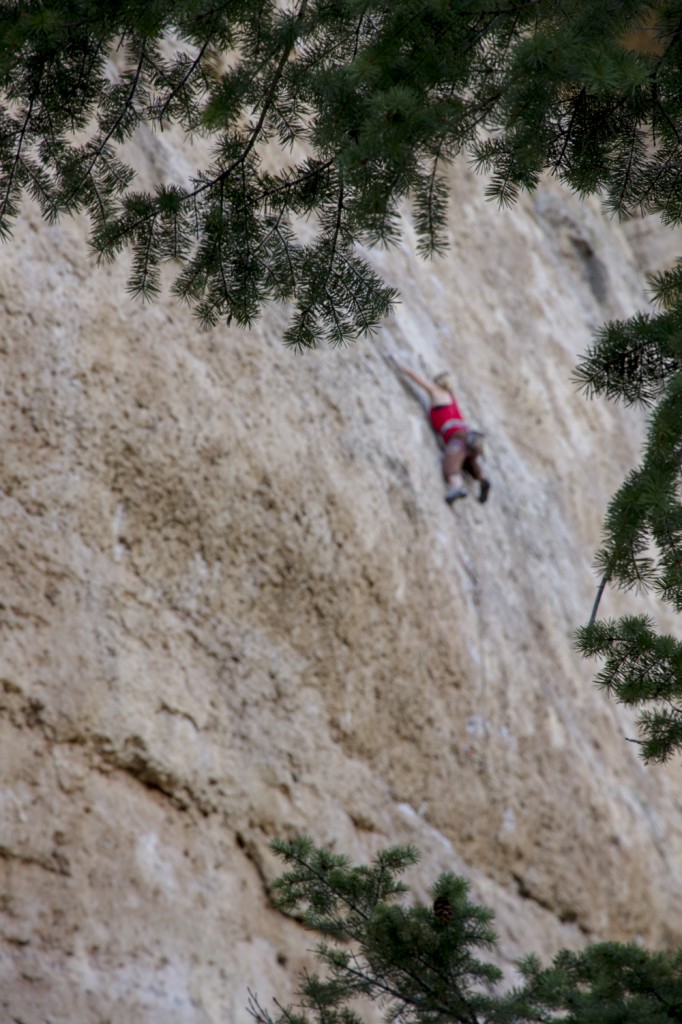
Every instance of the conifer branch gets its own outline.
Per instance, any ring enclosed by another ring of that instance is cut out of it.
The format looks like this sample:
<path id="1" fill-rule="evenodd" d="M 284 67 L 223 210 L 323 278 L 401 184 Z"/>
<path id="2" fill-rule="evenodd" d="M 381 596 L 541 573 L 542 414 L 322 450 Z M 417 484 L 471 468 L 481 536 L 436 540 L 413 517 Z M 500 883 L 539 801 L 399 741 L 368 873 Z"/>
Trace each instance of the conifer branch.
<path id="1" fill-rule="evenodd" d="M 399 968 L 408 978 L 432 997 L 432 1001 L 426 1006 L 424 1000 L 408 994 L 396 986 L 392 986 L 386 981 L 375 976 L 369 979 L 367 971 L 348 966 L 344 969 L 348 975 L 369 984 L 374 989 L 397 1000 L 403 1004 L 412 1006 L 418 1011 L 439 1012 L 447 1017 L 452 1015 L 452 1007 L 440 998 L 437 990 L 426 982 L 423 974 L 418 974 L 403 967 Z M 462 1014 L 459 1019 L 466 1024 L 479 1024 L 479 1019 L 475 1012 L 469 1008 L 468 1002 L 454 982 L 445 975 L 441 978 L 445 983 L 450 979 L 450 984 L 462 1005 Z M 433 963 L 416 954 L 415 960 L 427 971 L 433 970 Z"/>
<path id="2" fill-rule="evenodd" d="M 12 167 L 8 176 L 7 182 L 4 195 L 0 204 L 0 224 L 4 218 L 11 200 L 12 193 L 17 170 L 21 161 L 21 155 L 24 142 L 32 114 L 34 99 L 33 95 L 29 101 L 28 109 L 21 128 L 15 151 Z"/>
<path id="3" fill-rule="evenodd" d="M 255 126 L 250 127 L 249 140 L 244 150 L 236 160 L 217 177 L 216 182 L 224 182 L 236 168 L 243 164 L 254 147 L 259 138 L 287 63 L 293 50 L 294 42 L 292 41 L 288 46 L 284 47 L 272 79 L 263 99 L 261 112 Z M 301 0 L 299 11 L 296 17 L 300 19 L 304 16 L 308 0 Z M 197 195 L 211 184 L 210 183 L 197 190 Z"/>
<path id="4" fill-rule="evenodd" d="M 192 63 L 185 74 L 177 85 L 170 87 L 172 88 L 159 111 L 154 111 L 154 119 L 161 124 L 170 105 L 178 95 L 200 66 L 205 54 L 211 43 L 210 28 L 209 33 Z"/>
<path id="5" fill-rule="evenodd" d="M 568 147 L 572 134 L 574 125 L 577 115 L 578 107 L 585 98 L 587 88 L 583 87 L 573 101 L 571 115 L 569 123 L 564 135 L 561 152 L 553 162 L 553 168 L 555 173 L 563 167 Z"/>
<path id="6" fill-rule="evenodd" d="M 424 1024 L 558 1024 L 568 1021 L 655 1021 L 659 1024 L 681 1024 L 679 985 L 682 978 L 682 950 L 651 954 L 637 944 L 595 943 L 578 952 L 560 951 L 546 968 L 536 956 L 528 956 L 516 964 L 519 982 L 507 993 L 489 984 L 501 981 L 501 972 L 491 964 L 474 959 L 473 950 L 484 938 L 494 949 L 497 939 L 486 923 L 492 918 L 487 909 L 468 902 L 466 881 L 442 874 L 430 890 L 453 911 L 444 922 L 421 906 L 392 905 L 385 899 L 377 899 L 377 857 L 368 868 L 351 867 L 346 860 L 299 839 L 287 844 L 272 844 L 289 862 L 292 849 L 304 843 L 306 869 L 283 875 L 274 886 L 288 895 L 289 911 L 293 913 L 312 901 L 324 910 L 306 921 L 322 938 L 314 953 L 327 976 L 302 971 L 295 1007 L 285 1007 L 275 999 L 277 1017 L 271 1015 L 249 988 L 248 1011 L 257 1024 L 360 1024 L 358 1000 L 365 999 L 388 1020 Z M 374 910 L 365 921 L 354 916 L 351 929 L 347 918 L 336 916 L 335 890 L 355 891 L 358 901 Z M 319 882 L 306 872 L 312 862 L 326 862 L 330 872 Z M 399 857 L 387 871 L 394 876 L 405 863 Z M 389 879 L 381 894 L 397 893 L 398 886 Z M 325 940 L 331 931 L 336 944 L 332 946 Z M 345 950 L 348 938 L 356 945 L 349 951 Z"/>
<path id="7" fill-rule="evenodd" d="M 327 275 L 331 274 L 335 257 L 338 238 L 341 229 L 344 206 L 344 190 L 343 181 L 339 180 L 339 187 L 337 205 L 337 211 L 333 235 L 331 241 L 329 265 Z"/>
<path id="8" fill-rule="evenodd" d="M 123 123 L 125 116 L 133 105 L 135 94 L 139 86 L 146 57 L 146 43 L 143 42 L 141 47 L 139 61 L 132 78 L 129 92 L 119 115 L 98 144 L 88 165 L 83 172 L 80 179 L 74 184 L 63 200 L 64 204 L 68 206 L 69 202 L 81 191 L 86 180 L 92 177 L 92 172 L 104 153 L 109 142 Z"/>
<path id="9" fill-rule="evenodd" d="M 293 190 L 296 186 L 301 184 L 312 177 L 318 176 L 323 172 L 331 168 L 335 162 L 334 157 L 314 166 L 309 170 L 293 178 L 288 180 L 277 186 L 259 190 L 257 194 L 257 199 L 268 199 L 282 192 Z"/>

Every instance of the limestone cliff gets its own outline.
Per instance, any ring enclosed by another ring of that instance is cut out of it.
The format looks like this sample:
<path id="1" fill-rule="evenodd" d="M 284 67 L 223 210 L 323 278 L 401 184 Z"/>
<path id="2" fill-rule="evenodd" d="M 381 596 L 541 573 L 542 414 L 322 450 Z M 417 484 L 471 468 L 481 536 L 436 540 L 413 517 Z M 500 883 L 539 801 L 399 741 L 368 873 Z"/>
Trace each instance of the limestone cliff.
<path id="1" fill-rule="evenodd" d="M 638 456 L 642 417 L 577 395 L 569 376 L 599 323 L 643 307 L 653 248 L 550 183 L 505 213 L 483 201 L 484 184 L 460 164 L 453 170 L 450 251 L 445 259 L 421 263 L 410 241 L 371 258 L 403 296 L 396 314 L 377 337 L 346 350 L 294 355 L 280 345 L 287 313 L 274 307 L 250 334 L 224 327 L 208 335 L 168 297 L 147 308 L 125 297 L 125 263 L 99 269 L 88 261 L 83 224 L 68 221 L 47 228 L 28 207 L 11 244 L 0 251 L 2 469 L 0 479 L 0 1019 L 25 1024 L 213 1024 L 243 1020 L 248 986 L 285 999 L 310 939 L 269 907 L 267 885 L 278 869 L 266 850 L 269 837 L 303 831 L 360 859 L 397 840 L 417 843 L 424 857 L 411 879 L 419 896 L 442 868 L 462 872 L 496 913 L 505 960 L 605 936 L 661 945 L 682 940 L 682 804 L 679 767 L 645 768 L 637 759 L 631 720 L 592 686 L 593 668 L 573 653 L 571 631 L 588 617 L 596 583 L 590 566 L 607 500 Z M 487 431 L 492 495 L 485 507 L 470 498 L 450 510 L 443 501 L 437 450 L 420 403 L 385 361 L 392 352 L 431 372 L 453 367 L 464 411 Z M 149 143 L 139 157 L 144 170 L 167 158 Z M 607 594 L 604 615 L 627 605 Z"/>

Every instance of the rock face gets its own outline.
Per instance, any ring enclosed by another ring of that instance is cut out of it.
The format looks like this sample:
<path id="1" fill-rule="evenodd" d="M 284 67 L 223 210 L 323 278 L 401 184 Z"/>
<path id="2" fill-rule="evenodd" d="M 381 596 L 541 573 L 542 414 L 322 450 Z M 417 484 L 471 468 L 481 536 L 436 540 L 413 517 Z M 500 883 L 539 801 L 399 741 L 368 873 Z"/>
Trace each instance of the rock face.
<path id="1" fill-rule="evenodd" d="M 402 304 L 378 337 L 347 350 L 295 355 L 280 345 L 286 312 L 273 308 L 251 334 L 225 327 L 206 335 L 170 298 L 142 308 L 124 295 L 126 266 L 96 267 L 88 261 L 83 224 L 43 225 L 29 208 L 0 257 L 2 390 L 0 748 L 0 1018 L 25 1024 L 215 1024 L 246 1019 L 247 988 L 286 999 L 311 940 L 270 908 L 267 886 L 279 869 L 266 849 L 270 837 L 304 831 L 359 860 L 398 840 L 416 843 L 424 858 L 410 878 L 419 897 L 443 868 L 467 874 L 475 896 L 496 910 L 503 960 L 605 937 L 662 945 L 682 941 L 682 827 L 679 767 L 644 768 L 637 758 L 632 721 L 592 686 L 593 669 L 572 651 L 572 630 L 587 619 L 596 589 L 591 564 L 608 498 L 637 459 L 643 424 L 639 414 L 578 396 L 570 372 L 604 318 L 627 316 L 646 303 L 642 264 L 651 270 L 653 248 L 550 183 L 506 213 L 483 201 L 483 183 L 460 165 L 453 171 L 450 252 L 442 261 L 419 262 L 409 232 L 398 250 L 372 254 L 376 267 L 401 290 Z M 420 402 L 385 360 L 391 352 L 430 372 L 452 367 L 464 411 L 488 432 L 491 500 L 445 506 L 437 450 Z M 653 606 L 611 594 L 602 601 L 603 615 Z"/>

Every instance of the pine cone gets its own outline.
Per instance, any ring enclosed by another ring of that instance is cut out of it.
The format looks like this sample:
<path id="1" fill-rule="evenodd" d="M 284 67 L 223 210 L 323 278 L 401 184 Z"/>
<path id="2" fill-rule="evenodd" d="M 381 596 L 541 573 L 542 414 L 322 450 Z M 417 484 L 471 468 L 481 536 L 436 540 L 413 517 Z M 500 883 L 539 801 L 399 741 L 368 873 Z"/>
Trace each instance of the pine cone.
<path id="1" fill-rule="evenodd" d="M 451 904 L 447 896 L 441 895 L 436 898 L 433 905 L 433 910 L 435 915 L 442 924 L 447 924 L 451 921 L 453 912 Z"/>

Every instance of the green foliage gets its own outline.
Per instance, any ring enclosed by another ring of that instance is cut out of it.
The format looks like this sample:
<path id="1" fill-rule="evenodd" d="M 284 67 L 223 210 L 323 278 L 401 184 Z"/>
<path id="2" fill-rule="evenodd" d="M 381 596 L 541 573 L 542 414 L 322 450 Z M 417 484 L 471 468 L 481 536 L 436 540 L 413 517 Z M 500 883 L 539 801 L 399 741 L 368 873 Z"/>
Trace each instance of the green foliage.
<path id="1" fill-rule="evenodd" d="M 624 705 L 639 707 L 646 702 L 647 708 L 639 714 L 638 724 L 644 739 L 641 743 L 642 755 L 647 762 L 664 762 L 676 748 L 682 747 L 682 644 L 670 635 L 661 636 L 656 633 L 651 620 L 645 617 L 625 617 L 617 621 L 611 620 L 596 622 L 579 630 L 577 636 L 581 648 L 586 655 L 604 657 L 604 665 L 597 677 L 597 683 Z"/>
<path id="2" fill-rule="evenodd" d="M 527 999 L 544 1012 L 533 1020 L 561 1020 L 568 1024 L 665 1024 L 682 1021 L 682 949 L 672 953 L 650 953 L 636 946 L 613 943 L 600 943 L 589 947 L 582 953 L 563 951 L 556 956 L 550 968 L 542 969 L 535 958 L 530 957 L 520 965 L 526 986 Z"/>
<path id="3" fill-rule="evenodd" d="M 441 170 L 464 147 L 491 173 L 490 193 L 505 203 L 536 183 L 547 167 L 582 193 L 601 189 L 613 211 L 656 210 L 672 223 L 682 218 L 677 186 L 680 162 L 679 110 L 680 1 L 657 4 L 661 53 L 641 53 L 623 46 L 624 33 L 650 14 L 650 4 L 637 0 L 596 6 L 587 0 L 510 0 L 504 4 L 485 0 L 296 0 L 286 6 L 271 0 L 117 2 L 101 4 L 86 0 L 19 0 L 0 11 L 0 234 L 7 236 L 24 190 L 38 200 L 46 219 L 85 210 L 92 222 L 92 247 L 101 258 L 112 258 L 125 246 L 133 250 L 130 292 L 151 299 L 158 291 L 161 265 L 177 264 L 176 290 L 208 327 L 224 320 L 249 325 L 269 300 L 294 306 L 285 343 L 306 348 L 324 339 L 337 344 L 375 329 L 396 297 L 358 254 L 355 243 L 395 241 L 400 201 L 411 198 L 420 249 L 426 254 L 443 249 L 447 194 Z M 162 131 L 170 123 L 213 142 L 213 158 L 188 181 L 168 181 L 149 194 L 136 191 L 124 144 L 146 126 Z M 262 161 L 266 146 L 280 150 L 286 170 L 272 175 Z M 315 220 L 316 240 L 303 243 L 296 222 L 301 216 Z"/>
<path id="4" fill-rule="evenodd" d="M 309 839 L 300 837 L 290 842 L 277 840 L 271 845 L 290 868 L 275 884 L 276 905 L 286 913 L 295 914 L 322 937 L 315 952 L 324 974 L 303 974 L 296 1008 L 276 1005 L 275 1017 L 252 995 L 248 1011 L 259 1024 L 362 1024 L 362 1002 L 377 1004 L 386 1020 L 414 1024 L 669 1024 L 682 1021 L 682 952 L 651 954 L 636 946 L 611 943 L 590 946 L 582 953 L 562 951 L 546 969 L 531 955 L 518 965 L 520 985 L 506 992 L 500 991 L 501 972 L 495 964 L 479 958 L 481 952 L 494 955 L 497 942 L 490 911 L 469 901 L 467 881 L 446 872 L 431 887 L 432 907 L 408 906 L 398 899 L 408 891 L 398 877 L 418 860 L 413 847 L 396 847 L 379 853 L 369 866 L 354 867 L 343 857 L 315 847 Z"/>
<path id="5" fill-rule="evenodd" d="M 325 1024 L 360 1020 L 347 1005 L 358 997 L 375 1001 L 384 1009 L 387 1020 L 431 1022 L 451 1020 L 473 1021 L 493 1007 L 490 986 L 502 977 L 496 965 L 478 959 L 477 951 L 494 949 L 496 939 L 489 911 L 468 901 L 468 883 L 450 874 L 441 875 L 434 887 L 432 896 L 446 898 L 453 914 L 447 923 L 442 923 L 430 908 L 406 906 L 395 899 L 408 891 L 398 877 L 419 858 L 412 847 L 397 847 L 378 853 L 370 866 L 350 867 L 346 858 L 316 847 L 305 837 L 288 842 L 276 841 L 271 845 L 290 868 L 275 884 L 276 906 L 287 912 L 300 914 L 305 924 L 325 938 L 317 947 L 317 958 L 326 971 L 324 979 L 316 974 L 303 976 L 301 991 L 303 1012 L 300 1021 L 316 1019 Z M 259 1021 L 271 1021 L 265 1010 L 253 1004 L 254 1014 Z M 282 1021 L 299 1019 L 283 1010 Z"/>
<path id="6" fill-rule="evenodd" d="M 640 314 L 625 323 L 615 321 L 604 328 L 576 371 L 576 378 L 587 392 L 652 409 L 641 467 L 631 473 L 609 504 L 604 526 L 604 540 L 595 562 L 606 580 L 622 589 L 651 590 L 678 613 L 682 610 L 682 507 L 680 503 L 680 476 L 682 468 L 682 307 L 678 299 L 680 265 L 654 279 L 655 297 L 664 310 L 655 316 Z M 629 616 L 616 621 L 596 622 L 594 611 L 591 622 L 576 632 L 576 646 L 587 656 L 605 659 L 596 682 L 618 701 L 639 710 L 640 751 L 645 761 L 663 762 L 682 747 L 682 646 L 671 636 L 658 636 L 650 619 Z"/>

